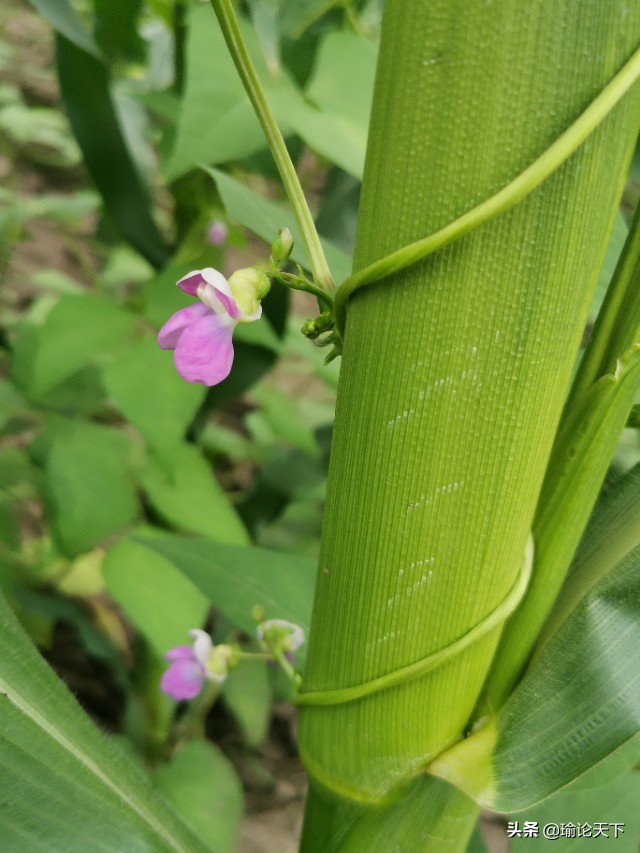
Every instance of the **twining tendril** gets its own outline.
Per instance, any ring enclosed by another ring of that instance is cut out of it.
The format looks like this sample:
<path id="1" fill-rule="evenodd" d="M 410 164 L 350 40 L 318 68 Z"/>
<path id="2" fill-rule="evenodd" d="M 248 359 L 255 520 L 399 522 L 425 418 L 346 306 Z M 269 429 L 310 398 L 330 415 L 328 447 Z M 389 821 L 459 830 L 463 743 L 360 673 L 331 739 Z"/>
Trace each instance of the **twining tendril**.
<path id="1" fill-rule="evenodd" d="M 354 292 L 364 286 L 374 283 L 419 261 L 512 207 L 536 188 L 560 167 L 576 150 L 598 126 L 640 77 L 640 47 L 570 127 L 566 130 L 528 167 L 513 180 L 495 194 L 438 231 L 428 236 L 397 250 L 351 275 L 341 284 L 336 293 L 334 307 L 337 329 L 343 337 L 345 326 L 348 301 Z"/>
<path id="2" fill-rule="evenodd" d="M 323 691 L 300 692 L 294 699 L 296 705 L 333 705 L 347 703 L 418 678 L 448 662 L 495 628 L 506 621 L 522 601 L 530 580 L 534 556 L 533 536 L 529 534 L 524 556 L 517 579 L 508 594 L 496 608 L 462 636 L 449 645 L 413 663 L 371 680 L 353 686 Z"/>

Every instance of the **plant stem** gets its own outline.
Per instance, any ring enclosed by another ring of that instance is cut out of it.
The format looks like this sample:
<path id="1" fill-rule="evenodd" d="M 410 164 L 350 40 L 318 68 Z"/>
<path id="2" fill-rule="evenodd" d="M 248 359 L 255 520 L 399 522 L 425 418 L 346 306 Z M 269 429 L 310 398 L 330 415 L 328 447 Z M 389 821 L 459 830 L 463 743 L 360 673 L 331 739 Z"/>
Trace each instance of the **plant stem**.
<path id="1" fill-rule="evenodd" d="M 616 106 L 566 162 L 516 205 L 435 254 L 357 292 L 350 300 L 335 420 L 319 568 L 305 677 L 305 691 L 325 694 L 385 678 L 445 649 L 494 611 L 515 584 L 573 370 L 618 195 L 621 176 L 634 141 L 637 92 Z M 354 274 L 429 233 L 435 234 L 497 193 L 553 145 L 637 49 L 640 9 L 586 0 L 576 17 L 574 0 L 537 0 L 524 19 L 517 2 L 487 4 L 482 0 L 387 0 L 357 233 Z M 310 777 L 342 803 L 379 803 L 466 733 L 504 626 L 496 627 L 437 668 L 351 702 L 300 708 L 299 747 Z"/>
<path id="2" fill-rule="evenodd" d="M 231 0 L 210 0 L 234 63 L 266 137 L 267 141 L 280 173 L 286 191 L 304 237 L 314 278 L 319 287 L 328 295 L 332 294 L 336 288 L 308 205 L 282 135 L 271 112 L 254 67 L 242 38 Z"/>
<path id="3" fill-rule="evenodd" d="M 339 330 L 344 331 L 347 301 L 356 289 L 380 280 L 413 264 L 440 249 L 514 206 L 556 171 L 590 135 L 640 77 L 640 47 L 574 123 L 557 138 L 541 155 L 514 179 L 492 196 L 433 234 L 429 235 L 386 256 L 351 275 L 339 288 L 336 297 L 336 317 Z"/>

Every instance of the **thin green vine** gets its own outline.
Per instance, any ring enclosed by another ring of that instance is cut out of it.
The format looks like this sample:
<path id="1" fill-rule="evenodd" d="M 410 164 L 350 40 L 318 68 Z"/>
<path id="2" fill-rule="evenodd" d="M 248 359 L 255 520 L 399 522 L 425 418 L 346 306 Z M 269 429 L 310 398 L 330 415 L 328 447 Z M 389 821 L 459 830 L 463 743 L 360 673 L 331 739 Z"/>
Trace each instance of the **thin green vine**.
<path id="1" fill-rule="evenodd" d="M 309 256 L 311 268 L 316 284 L 326 295 L 332 295 L 335 290 L 335 285 L 310 211 L 301 186 L 281 133 L 270 109 L 240 31 L 231 0 L 210 0 L 230 53 L 242 82 L 266 137 L 267 141 L 280 173 L 286 191 L 301 229 Z"/>
<path id="2" fill-rule="evenodd" d="M 449 645 L 418 661 L 366 682 L 348 687 L 323 691 L 301 692 L 293 700 L 296 705 L 332 705 L 350 702 L 391 687 L 419 677 L 449 661 L 503 622 L 511 615 L 521 602 L 527 589 L 531 575 L 534 557 L 534 547 L 533 538 L 530 533 L 525 550 L 525 553 L 517 579 L 509 593 L 496 608 L 461 637 Z"/>
<path id="3" fill-rule="evenodd" d="M 437 232 L 399 249 L 353 274 L 342 283 L 335 296 L 334 307 L 337 329 L 344 336 L 348 300 L 357 289 L 378 281 L 413 264 L 468 233 L 489 220 L 509 209 L 536 188 L 564 163 L 596 128 L 640 77 L 640 47 L 622 68 L 569 128 L 563 133 L 528 167 L 502 189 Z"/>

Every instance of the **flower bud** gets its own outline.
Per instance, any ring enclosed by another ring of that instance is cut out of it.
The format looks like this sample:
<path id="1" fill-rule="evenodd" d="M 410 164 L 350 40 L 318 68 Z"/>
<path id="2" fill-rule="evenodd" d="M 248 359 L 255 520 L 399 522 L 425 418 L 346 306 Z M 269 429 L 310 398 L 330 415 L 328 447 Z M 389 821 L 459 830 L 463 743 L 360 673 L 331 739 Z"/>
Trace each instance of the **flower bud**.
<path id="1" fill-rule="evenodd" d="M 253 317 L 260 309 L 260 300 L 266 296 L 270 289 L 270 279 L 260 270 L 253 267 L 239 269 L 229 277 L 228 282 L 233 298 L 241 312 L 249 317 Z"/>
<path id="2" fill-rule="evenodd" d="M 207 228 L 207 239 L 210 244 L 217 246 L 224 244 L 228 235 L 228 229 L 226 225 L 222 220 L 214 219 L 209 224 Z"/>
<path id="3" fill-rule="evenodd" d="M 225 680 L 229 670 L 236 663 L 234 649 L 228 645 L 218 645 L 212 647 L 207 659 L 206 666 L 206 674 L 209 679 L 219 683 Z"/>
<path id="4" fill-rule="evenodd" d="M 292 251 L 293 245 L 293 238 L 289 228 L 282 228 L 278 230 L 278 235 L 272 244 L 271 249 L 271 256 L 273 260 L 279 263 L 286 261 L 289 257 Z"/>
<path id="5" fill-rule="evenodd" d="M 284 619 L 270 619 L 259 625 L 256 631 L 258 639 L 263 649 L 279 653 L 290 654 L 296 651 L 304 642 L 304 630 L 299 626 Z"/>

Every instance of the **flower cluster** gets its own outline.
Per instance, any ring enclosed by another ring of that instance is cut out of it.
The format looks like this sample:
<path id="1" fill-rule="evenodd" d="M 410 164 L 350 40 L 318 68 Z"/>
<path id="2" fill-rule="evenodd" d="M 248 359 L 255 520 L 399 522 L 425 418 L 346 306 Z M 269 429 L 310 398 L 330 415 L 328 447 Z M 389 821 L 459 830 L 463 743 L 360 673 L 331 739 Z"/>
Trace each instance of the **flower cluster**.
<path id="1" fill-rule="evenodd" d="M 260 301 L 269 290 L 270 282 L 265 274 L 254 268 L 238 270 L 227 280 L 218 270 L 208 267 L 201 270 L 192 271 L 178 281 L 177 286 L 190 295 L 200 299 L 198 303 L 179 310 L 164 324 L 158 335 L 158 342 L 161 348 L 174 351 L 174 360 L 177 371 L 186 381 L 211 386 L 218 384 L 227 377 L 231 369 L 234 355 L 232 341 L 233 330 L 238 323 L 255 321 L 260 318 L 262 311 Z"/>
<path id="2" fill-rule="evenodd" d="M 244 655 L 237 647 L 223 644 L 215 646 L 207 633 L 199 629 L 193 629 L 189 633 L 193 641 L 192 645 L 177 646 L 166 653 L 165 657 L 170 663 L 168 670 L 162 675 L 161 690 L 176 700 L 189 700 L 198 696 L 206 680 L 221 684 L 226 678 L 230 668 L 234 667 Z M 277 659 L 283 655 L 291 662 L 294 652 L 304 643 L 304 631 L 299 626 L 285 620 L 274 619 L 261 622 L 256 631 L 265 659 Z"/>
<path id="3" fill-rule="evenodd" d="M 234 649 L 227 645 L 214 646 L 209 635 L 200 629 L 194 629 L 189 632 L 194 644 L 178 646 L 168 651 L 164 657 L 172 664 L 162 677 L 160 689 L 177 700 L 190 700 L 199 694 L 205 680 L 221 683 L 225 680 L 230 667 L 234 662 Z"/>

